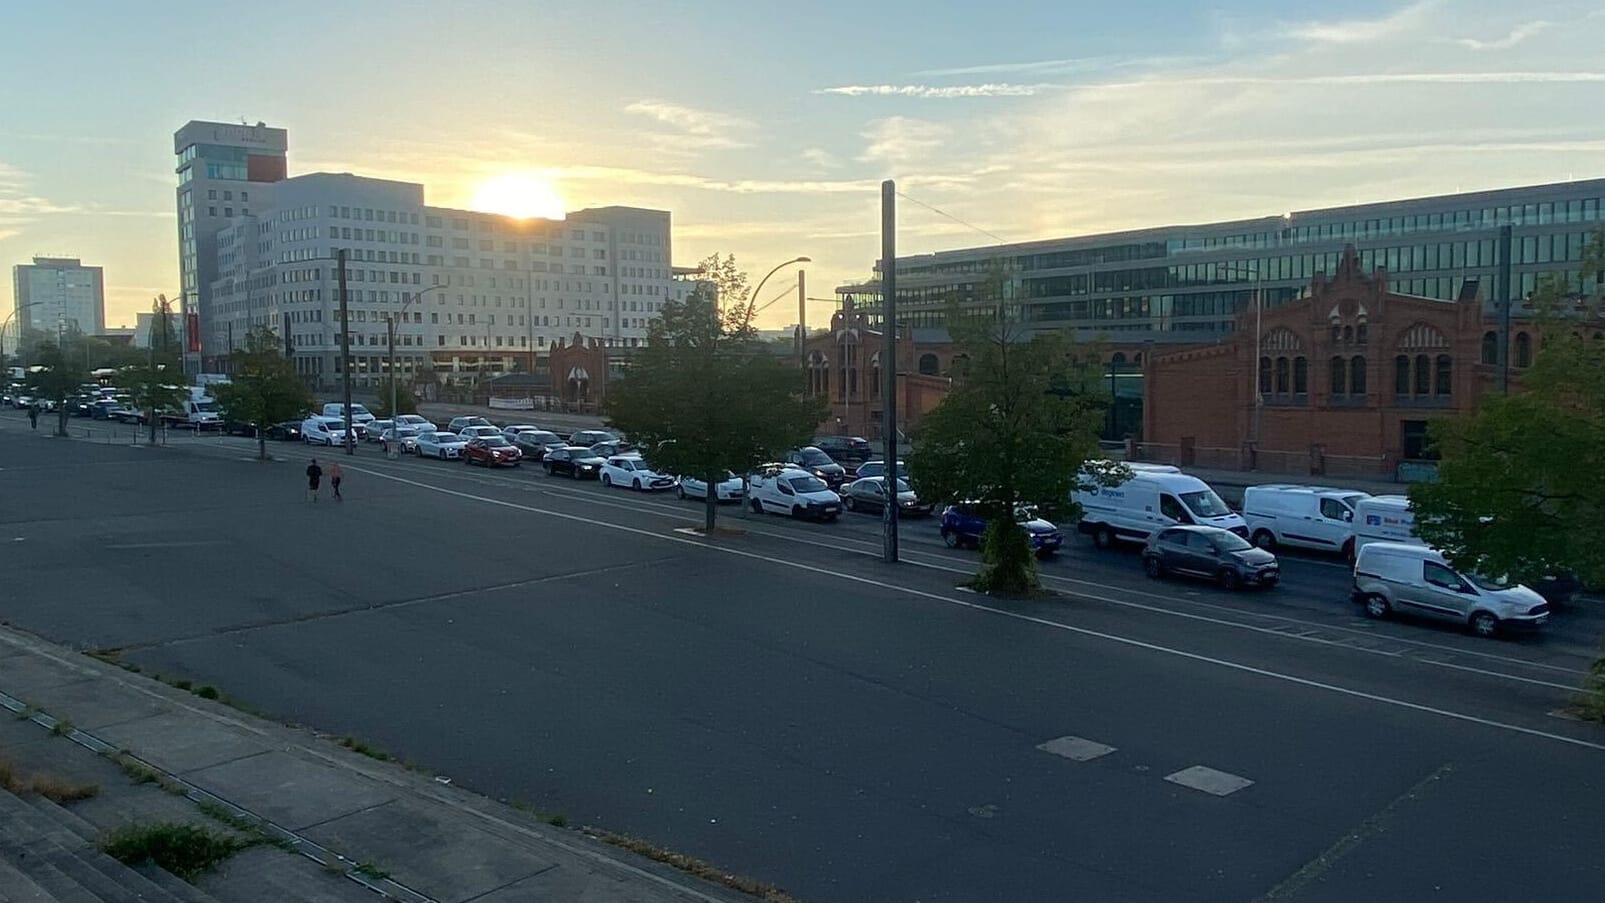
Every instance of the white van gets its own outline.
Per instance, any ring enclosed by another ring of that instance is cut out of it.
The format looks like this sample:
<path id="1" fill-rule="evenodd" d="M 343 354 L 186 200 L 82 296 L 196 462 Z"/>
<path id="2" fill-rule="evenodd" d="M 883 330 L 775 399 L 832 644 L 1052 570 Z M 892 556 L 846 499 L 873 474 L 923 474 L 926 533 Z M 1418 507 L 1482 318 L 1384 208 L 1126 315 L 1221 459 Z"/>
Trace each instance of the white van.
<path id="1" fill-rule="evenodd" d="M 1249 530 L 1242 517 L 1232 512 L 1208 484 L 1169 465 L 1127 464 L 1133 472 L 1132 478 L 1116 486 L 1103 486 L 1090 491 L 1078 490 L 1072 492 L 1071 499 L 1082 507 L 1078 532 L 1091 535 L 1099 548 L 1111 548 L 1117 540 L 1143 543 L 1158 530 L 1181 524 L 1194 524 L 1224 528 L 1247 539 Z"/>
<path id="2" fill-rule="evenodd" d="M 1456 570 L 1440 553 L 1426 546 L 1377 541 L 1359 547 L 1353 571 L 1353 595 L 1371 618 L 1383 618 L 1394 613 L 1419 615 L 1467 625 L 1479 636 L 1491 637 L 1504 628 L 1536 628 L 1548 622 L 1550 607 L 1545 598 L 1527 587 Z"/>
<path id="3" fill-rule="evenodd" d="M 1426 547 L 1426 543 L 1415 534 L 1415 516 L 1410 506 L 1408 497 L 1399 495 L 1370 496 L 1355 503 L 1355 533 L 1354 544 L 1357 550 L 1371 542 L 1393 542 Z"/>
<path id="4" fill-rule="evenodd" d="M 1246 488 L 1244 492 L 1242 514 L 1249 529 L 1251 541 L 1260 548 L 1272 550 L 1281 545 L 1339 553 L 1352 557 L 1355 531 L 1355 505 L 1371 496 L 1363 492 L 1326 487 L 1285 484 L 1266 484 Z"/>
<path id="5" fill-rule="evenodd" d="M 354 428 L 376 419 L 374 415 L 368 411 L 364 405 L 353 403 L 351 407 L 351 421 L 355 432 L 361 433 Z M 321 413 L 323 417 L 339 418 L 343 421 L 345 415 L 343 403 L 330 403 L 324 405 Z"/>

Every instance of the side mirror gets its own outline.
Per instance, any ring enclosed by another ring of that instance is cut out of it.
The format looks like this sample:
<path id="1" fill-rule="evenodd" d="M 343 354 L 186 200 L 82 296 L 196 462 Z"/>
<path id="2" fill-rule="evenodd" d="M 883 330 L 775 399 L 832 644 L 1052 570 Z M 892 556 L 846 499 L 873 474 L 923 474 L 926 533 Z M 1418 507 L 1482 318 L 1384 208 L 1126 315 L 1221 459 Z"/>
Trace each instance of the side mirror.
<path id="1" fill-rule="evenodd" d="M 1346 522 L 1352 522 L 1354 519 L 1354 512 L 1351 510 L 1346 510 L 1344 513 L 1343 520 Z"/>

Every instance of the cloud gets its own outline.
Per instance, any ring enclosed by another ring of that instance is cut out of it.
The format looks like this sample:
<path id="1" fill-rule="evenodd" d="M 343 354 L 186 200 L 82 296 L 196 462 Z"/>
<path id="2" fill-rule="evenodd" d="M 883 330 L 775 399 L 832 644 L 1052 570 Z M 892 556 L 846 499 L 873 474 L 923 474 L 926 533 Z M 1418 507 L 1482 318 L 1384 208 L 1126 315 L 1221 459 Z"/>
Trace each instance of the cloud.
<path id="1" fill-rule="evenodd" d="M 631 103 L 623 109 L 627 113 L 645 116 L 676 130 L 673 134 L 656 136 L 667 145 L 690 149 L 740 149 L 750 147 L 752 142 L 736 135 L 753 130 L 752 122 L 734 116 L 673 103 L 651 100 L 642 100 Z"/>
<path id="2" fill-rule="evenodd" d="M 939 123 L 899 116 L 893 116 L 870 122 L 862 135 L 870 142 L 859 159 L 867 161 L 880 161 L 896 165 L 903 164 L 929 156 L 931 152 L 942 147 L 952 129 Z"/>
<path id="3" fill-rule="evenodd" d="M 1552 23 L 1540 19 L 1518 25 L 1502 38 L 1486 41 L 1473 38 L 1464 38 L 1456 39 L 1456 43 L 1474 51 L 1507 49 L 1547 29 Z"/>
<path id="4" fill-rule="evenodd" d="M 841 165 L 841 161 L 833 154 L 821 148 L 814 147 L 803 150 L 800 155 L 804 161 L 820 169 L 835 169 Z"/>
<path id="5" fill-rule="evenodd" d="M 1124 58 L 1102 56 L 1048 60 L 1008 62 L 923 70 L 914 72 L 917 77 L 940 77 L 1010 73 L 1067 74 L 1126 68 L 1153 67 L 1202 61 L 1202 57 L 1156 56 Z"/>
<path id="6" fill-rule="evenodd" d="M 743 194 L 821 194 L 871 192 L 878 191 L 879 182 L 874 180 L 777 180 L 755 179 L 725 180 L 684 173 L 662 172 L 630 168 L 591 165 L 553 168 L 545 171 L 547 175 L 565 180 L 603 182 L 615 185 L 639 185 L 688 188 L 697 190 Z"/>
<path id="7" fill-rule="evenodd" d="M 1440 5 L 1440 0 L 1420 0 L 1381 18 L 1344 20 L 1324 22 L 1316 21 L 1285 25 L 1279 30 L 1282 36 L 1319 44 L 1350 44 L 1371 43 L 1400 36 L 1418 29 L 1434 9 Z"/>
<path id="8" fill-rule="evenodd" d="M 816 89 L 812 93 L 825 95 L 862 96 L 892 96 L 941 99 L 987 97 L 1013 97 L 1032 96 L 1061 86 L 1046 84 L 989 83 L 972 85 L 938 86 L 919 84 L 893 85 L 848 85 Z"/>

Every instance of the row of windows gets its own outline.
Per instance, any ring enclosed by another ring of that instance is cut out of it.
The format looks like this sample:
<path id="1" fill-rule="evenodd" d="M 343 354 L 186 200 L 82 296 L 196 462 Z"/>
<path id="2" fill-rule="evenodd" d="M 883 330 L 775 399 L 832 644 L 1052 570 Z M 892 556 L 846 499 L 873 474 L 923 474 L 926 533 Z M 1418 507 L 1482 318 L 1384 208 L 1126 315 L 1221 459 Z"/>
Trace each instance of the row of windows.
<path id="1" fill-rule="evenodd" d="M 221 191 L 223 201 L 230 201 L 234 200 L 235 190 L 225 189 Z M 208 189 L 208 200 L 219 200 L 219 189 Z M 249 201 L 249 192 L 244 190 L 239 190 L 239 200 L 243 203 Z"/>
<path id="2" fill-rule="evenodd" d="M 1446 399 L 1453 394 L 1453 360 L 1448 354 L 1411 356 L 1401 354 L 1394 358 L 1395 378 L 1394 399 Z M 1258 360 L 1258 380 L 1259 394 L 1276 400 L 1288 397 L 1306 396 L 1309 392 L 1309 363 L 1307 358 L 1281 356 L 1273 358 L 1266 356 Z M 1364 397 L 1367 392 L 1367 361 L 1363 355 L 1332 357 L 1329 363 L 1328 395 L 1338 397 Z"/>

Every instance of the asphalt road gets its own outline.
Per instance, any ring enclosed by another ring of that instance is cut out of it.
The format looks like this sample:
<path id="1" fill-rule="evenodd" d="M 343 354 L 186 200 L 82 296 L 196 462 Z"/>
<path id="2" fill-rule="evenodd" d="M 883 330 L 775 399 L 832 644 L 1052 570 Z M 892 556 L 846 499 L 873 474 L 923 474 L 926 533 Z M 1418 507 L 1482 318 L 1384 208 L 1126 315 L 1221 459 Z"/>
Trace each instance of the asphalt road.
<path id="1" fill-rule="evenodd" d="M 902 566 L 876 561 L 878 525 L 869 517 L 820 526 L 724 510 L 745 535 L 711 545 L 673 530 L 700 521 L 696 505 L 513 470 L 494 472 L 431 461 L 387 461 L 371 450 L 347 463 L 347 502 L 306 502 L 300 472 L 307 451 L 278 445 L 292 460 L 259 465 L 244 440 L 175 438 L 165 450 L 44 437 L 9 412 L 0 416 L 0 559 L 9 577 L 0 617 L 65 643 L 119 648 L 140 665 L 216 684 L 251 706 L 337 734 L 355 735 L 477 790 L 655 841 L 777 883 L 808 900 L 1388 901 L 1605 899 L 1605 729 L 1553 716 L 1580 679 L 1601 630 L 1601 612 L 1586 605 L 1560 612 L 1545 635 L 1488 642 L 1431 624 L 1366 622 L 1348 602 L 1345 569 L 1331 561 L 1288 559 L 1281 589 L 1228 596 L 1207 585 L 1146 581 L 1131 554 L 1097 554 L 1082 542 L 1043 568 L 1060 599 L 1003 605 L 953 588 L 974 557 L 941 548 L 933 524 L 907 524 Z M 1253 782 L 1221 797 L 1181 783 L 1200 766 Z"/>

